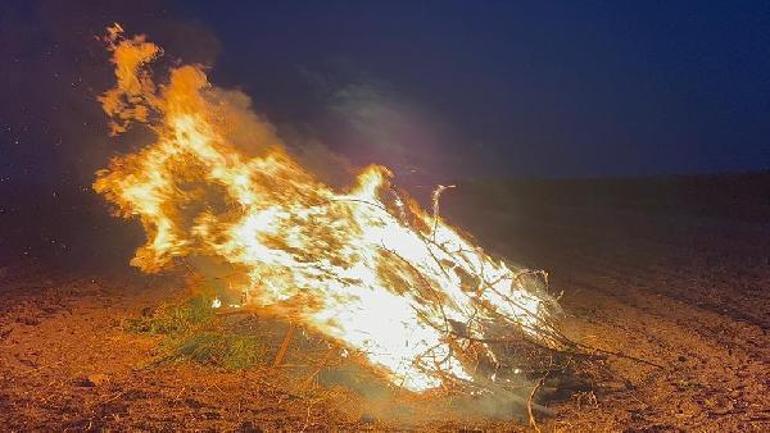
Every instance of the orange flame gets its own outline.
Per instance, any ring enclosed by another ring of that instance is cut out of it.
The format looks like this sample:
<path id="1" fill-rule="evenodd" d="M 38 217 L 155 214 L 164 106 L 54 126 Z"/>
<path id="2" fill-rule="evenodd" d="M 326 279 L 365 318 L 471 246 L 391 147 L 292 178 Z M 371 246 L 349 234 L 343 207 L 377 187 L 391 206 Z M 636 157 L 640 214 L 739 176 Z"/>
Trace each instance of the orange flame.
<path id="1" fill-rule="evenodd" d="M 131 264 L 151 273 L 172 266 L 174 258 L 186 256 L 215 256 L 247 273 L 249 283 L 242 287 L 246 303 L 273 310 L 323 334 L 351 350 L 362 352 L 373 366 L 383 371 L 391 382 L 417 392 L 456 382 L 475 381 L 479 374 L 474 368 L 480 357 L 497 362 L 484 340 L 490 337 L 490 324 L 547 343 L 554 343 L 550 317 L 559 308 L 547 294 L 525 289 L 517 272 L 489 256 L 438 217 L 438 190 L 435 196 L 433 216 L 423 211 L 415 202 L 390 185 L 391 174 L 386 167 L 372 165 L 361 172 L 353 189 L 339 192 L 320 182 L 289 155 L 271 127 L 248 110 L 248 99 L 240 93 L 213 88 L 200 67 L 187 65 L 172 69 L 167 83 L 156 85 L 147 66 L 163 52 L 143 36 L 126 39 L 116 24 L 107 35 L 118 85 L 99 98 L 105 112 L 113 119 L 112 134 L 124 133 L 132 121 L 148 125 L 157 137 L 154 142 L 138 151 L 113 158 L 108 169 L 98 171 L 94 189 L 114 205 L 119 216 L 141 220 L 148 242 L 138 250 Z"/>

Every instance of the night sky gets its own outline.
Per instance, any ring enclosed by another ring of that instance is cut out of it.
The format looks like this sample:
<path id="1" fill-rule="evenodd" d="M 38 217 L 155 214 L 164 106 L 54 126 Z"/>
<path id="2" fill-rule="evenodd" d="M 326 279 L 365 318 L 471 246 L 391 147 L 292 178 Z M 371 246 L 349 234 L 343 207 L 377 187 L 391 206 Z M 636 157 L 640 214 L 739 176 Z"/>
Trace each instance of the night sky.
<path id="1" fill-rule="evenodd" d="M 129 33 L 145 33 L 165 47 L 167 60 L 208 64 L 214 84 L 239 88 L 252 97 L 256 111 L 267 116 L 294 146 L 322 146 L 358 164 L 382 162 L 393 167 L 401 178 L 440 179 L 478 177 L 534 178 L 628 176 L 762 170 L 770 167 L 770 2 L 753 2 L 541 2 L 223 2 L 219 1 L 121 1 L 5 1 L 0 9 L 0 90 L 0 177 L 4 182 L 88 186 L 94 169 L 104 166 L 110 154 L 126 149 L 127 143 L 111 140 L 95 97 L 113 83 L 106 53 L 96 38 L 113 21 L 121 22 Z"/>
<path id="2" fill-rule="evenodd" d="M 185 13 L 208 25 L 220 40 L 222 49 L 214 77 L 242 87 L 282 119 L 317 119 L 325 103 L 318 91 L 342 92 L 358 83 L 373 94 L 348 101 L 353 114 L 382 104 L 404 112 L 405 134 L 391 133 L 392 146 L 418 156 L 418 162 L 439 152 L 449 154 L 443 165 L 478 173 L 492 172 L 510 176 L 560 177 L 729 171 L 768 168 L 770 160 L 770 3 L 764 2 L 536 2 L 428 2 L 410 6 L 312 2 L 312 6 L 298 4 L 227 9 L 201 2 Z M 379 130 L 376 114 L 363 129 Z M 423 122 L 412 131 L 409 122 Z"/>

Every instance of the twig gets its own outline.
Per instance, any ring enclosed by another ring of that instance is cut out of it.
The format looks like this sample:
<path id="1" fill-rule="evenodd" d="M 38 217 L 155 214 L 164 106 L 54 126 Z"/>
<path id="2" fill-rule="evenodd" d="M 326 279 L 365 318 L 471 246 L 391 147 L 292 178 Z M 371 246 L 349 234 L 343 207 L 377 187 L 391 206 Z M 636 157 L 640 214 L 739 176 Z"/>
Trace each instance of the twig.
<path id="1" fill-rule="evenodd" d="M 308 377 L 302 382 L 301 389 L 308 388 L 313 381 L 313 380 L 323 369 L 333 354 L 337 350 L 333 347 L 329 349 L 329 350 L 318 364 L 316 370 Z"/>
<path id="2" fill-rule="evenodd" d="M 443 186 L 445 185 L 439 185 L 434 191 L 432 196 L 433 212 L 433 222 L 432 237 L 434 242 L 435 242 L 439 219 L 439 202 L 441 194 L 447 189 L 451 188 L 455 188 L 455 185 Z"/>
<path id="3" fill-rule="evenodd" d="M 290 323 L 284 338 L 274 360 L 273 367 L 278 367 L 282 362 L 285 356 L 292 338 L 294 331 L 294 325 Z"/>
<path id="4" fill-rule="evenodd" d="M 581 343 L 577 343 L 577 346 L 587 350 L 602 353 L 608 355 L 617 357 L 633 361 L 655 367 L 664 370 L 665 366 L 640 358 L 629 355 L 623 353 L 606 350 L 592 347 Z"/>
<path id="5" fill-rule="evenodd" d="M 537 391 L 542 385 L 546 376 L 543 376 L 536 384 L 531 391 L 528 398 L 527 403 L 527 408 L 529 419 L 529 425 L 533 428 L 536 433 L 541 433 L 541 430 L 537 424 L 533 412 L 533 400 L 534 396 Z"/>

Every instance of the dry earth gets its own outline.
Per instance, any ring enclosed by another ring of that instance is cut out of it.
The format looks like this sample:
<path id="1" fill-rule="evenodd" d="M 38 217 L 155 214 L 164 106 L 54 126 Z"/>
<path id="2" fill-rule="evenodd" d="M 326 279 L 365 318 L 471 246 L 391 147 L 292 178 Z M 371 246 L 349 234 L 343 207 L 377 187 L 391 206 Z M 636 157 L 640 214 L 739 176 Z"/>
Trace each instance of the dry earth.
<path id="1" fill-rule="evenodd" d="M 556 417 L 538 420 L 543 432 L 770 432 L 770 225 L 763 212 L 711 212 L 701 209 L 681 209 L 626 202 L 588 188 L 574 192 L 593 200 L 561 200 L 530 186 L 525 194 L 519 188 L 476 186 L 460 190 L 445 206 L 451 219 L 462 223 L 486 245 L 513 260 L 549 270 L 553 289 L 564 292 L 561 302 L 568 314 L 568 333 L 595 347 L 635 356 L 663 366 L 659 368 L 612 356 L 605 363 L 619 381 L 596 385 L 563 401 L 546 403 L 558 412 Z M 532 431 L 531 427 L 511 421 L 450 421 L 404 426 L 371 417 L 344 393 L 322 392 L 299 394 L 292 391 L 284 370 L 262 367 L 233 372 L 188 362 L 155 364 L 161 338 L 125 331 L 125 319 L 142 315 L 142 310 L 183 294 L 176 279 L 146 277 L 126 270 L 87 272 L 74 268 L 54 271 L 41 262 L 15 260 L 0 269 L 0 423 L 3 431 L 424 431 Z M 519 195 L 518 201 L 499 199 Z"/>

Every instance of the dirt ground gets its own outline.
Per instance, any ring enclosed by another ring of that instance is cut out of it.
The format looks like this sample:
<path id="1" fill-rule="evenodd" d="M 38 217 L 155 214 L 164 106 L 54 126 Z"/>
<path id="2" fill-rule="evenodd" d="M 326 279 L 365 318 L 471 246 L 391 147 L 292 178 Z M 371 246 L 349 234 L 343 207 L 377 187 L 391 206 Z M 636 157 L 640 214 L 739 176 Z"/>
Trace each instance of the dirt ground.
<path id="1" fill-rule="evenodd" d="M 607 366 L 620 380 L 612 384 L 598 384 L 561 402 L 545 402 L 557 416 L 539 419 L 538 426 L 544 432 L 770 432 L 770 224 L 762 217 L 656 207 L 628 205 L 609 198 L 587 202 L 551 199 L 538 201 L 539 192 L 517 201 L 484 200 L 514 191 L 480 193 L 477 187 L 446 202 L 447 214 L 496 252 L 518 262 L 549 270 L 553 290 L 564 292 L 561 302 L 568 315 L 566 327 L 568 334 L 596 348 L 625 353 L 664 366 L 660 368 L 620 358 L 608 357 Z M 155 364 L 162 337 L 126 332 L 125 320 L 174 297 L 184 296 L 177 279 L 144 277 L 125 268 L 114 271 L 50 270 L 43 262 L 13 261 L 0 269 L 0 431 L 214 431 L 266 432 L 283 431 L 534 431 L 531 427 L 512 421 L 458 420 L 403 426 L 369 416 L 341 393 L 298 394 L 291 391 L 284 371 L 267 366 L 235 372 L 189 362 Z"/>

